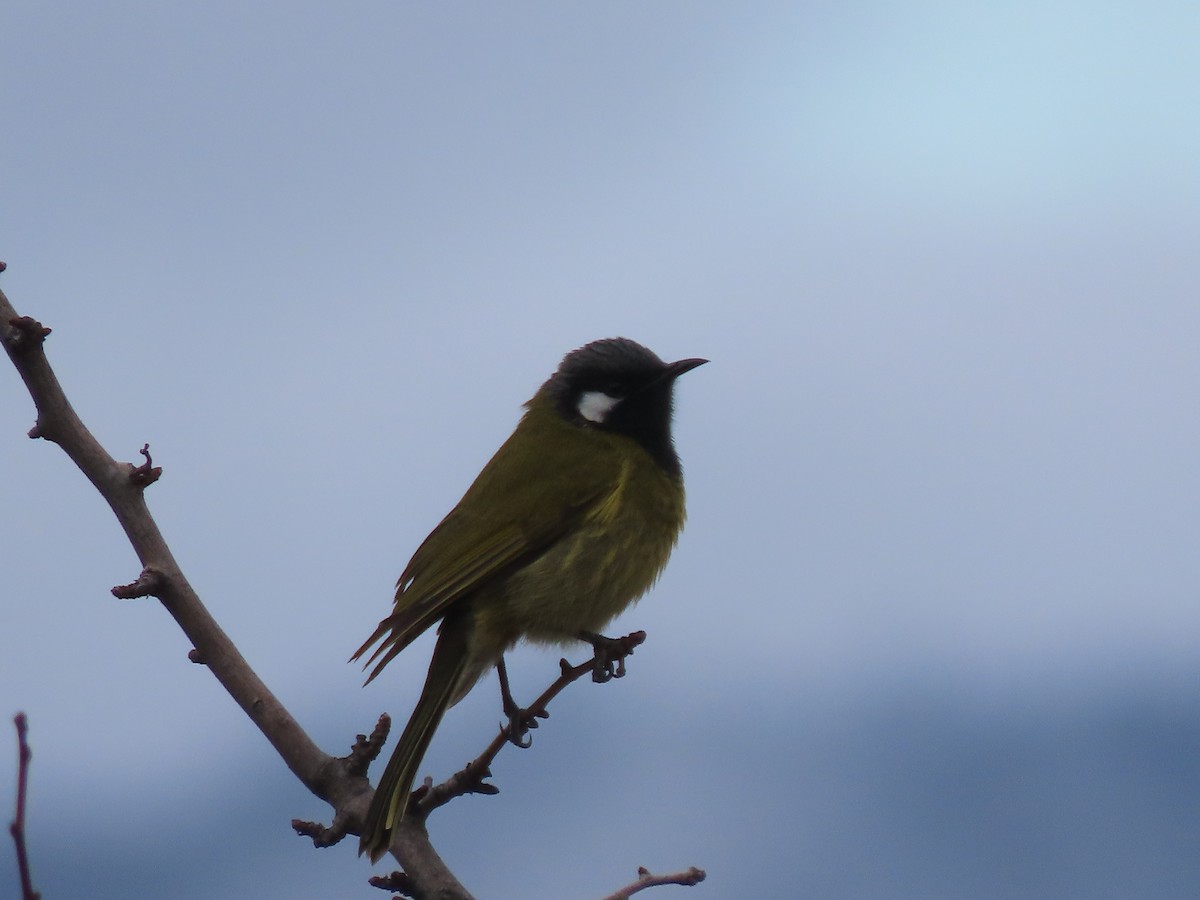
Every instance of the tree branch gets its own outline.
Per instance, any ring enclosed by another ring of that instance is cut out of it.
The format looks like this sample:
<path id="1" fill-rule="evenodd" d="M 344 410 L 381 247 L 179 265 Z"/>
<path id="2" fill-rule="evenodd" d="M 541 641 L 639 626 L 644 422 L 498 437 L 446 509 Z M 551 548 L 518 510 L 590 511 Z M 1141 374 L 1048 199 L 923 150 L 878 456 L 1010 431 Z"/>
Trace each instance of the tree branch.
<path id="1" fill-rule="evenodd" d="M 482 781 L 491 775 L 490 768 L 492 762 L 506 744 L 511 743 L 524 747 L 518 723 L 524 723 L 524 728 L 537 728 L 537 718 L 548 718 L 547 705 L 569 685 L 586 674 L 592 673 L 594 680 L 603 681 L 608 679 L 597 678 L 596 673 L 618 665 L 623 676 L 625 658 L 644 642 L 646 635 L 644 631 L 638 631 L 610 641 L 614 650 L 605 657 L 595 657 L 572 667 L 565 659 L 559 659 L 560 676 L 528 707 L 520 711 L 514 719 L 501 727 L 498 734 L 477 758 L 439 785 L 418 789 L 419 796 L 415 805 L 415 814 L 424 819 L 435 810 L 457 797 L 470 793 L 495 794 L 499 789 Z"/>
<path id="2" fill-rule="evenodd" d="M 363 771 L 349 771 L 347 759 L 337 759 L 322 752 L 259 677 L 205 607 L 177 563 L 146 504 L 143 490 L 160 476 L 162 469 L 151 466 L 148 445 L 141 449 L 146 462 L 139 466 L 117 462 L 89 432 L 70 404 L 44 353 L 43 342 L 52 331 L 30 317 L 21 317 L 0 290 L 0 340 L 27 387 L 37 410 L 37 419 L 28 436 L 56 442 L 108 502 L 144 568 L 134 584 L 113 589 L 115 596 L 156 596 L 195 647 L 189 657 L 205 665 L 270 742 L 287 766 L 312 793 L 329 803 L 335 809 L 335 820 L 345 832 L 357 833 L 370 801 L 371 789 Z M 398 829 L 393 851 L 410 876 L 429 897 L 470 897 L 432 848 L 424 828 L 414 823 Z"/>
<path id="3" fill-rule="evenodd" d="M 634 894 L 649 887 L 668 885 L 695 886 L 706 878 L 705 871 L 694 867 L 682 872 L 659 876 L 652 875 L 646 868 L 640 867 L 638 871 L 638 879 L 632 883 L 607 896 L 602 900 L 626 900 Z"/>
<path id="4" fill-rule="evenodd" d="M 27 741 L 27 719 L 24 713 L 19 713 L 13 718 L 17 733 L 19 750 L 18 765 L 18 780 L 15 816 L 9 827 L 15 846 L 22 889 L 22 900 L 40 900 L 41 895 L 33 887 L 25 836 L 26 801 L 28 774 L 32 753 Z"/>

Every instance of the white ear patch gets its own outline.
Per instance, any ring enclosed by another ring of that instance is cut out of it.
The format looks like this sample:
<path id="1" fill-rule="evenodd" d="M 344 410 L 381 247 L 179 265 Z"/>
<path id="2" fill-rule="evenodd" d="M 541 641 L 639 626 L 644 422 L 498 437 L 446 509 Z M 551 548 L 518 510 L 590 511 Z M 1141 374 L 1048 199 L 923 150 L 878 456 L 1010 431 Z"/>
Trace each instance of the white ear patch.
<path id="1" fill-rule="evenodd" d="M 620 398 L 613 397 L 601 391 L 587 391 L 580 396 L 577 407 L 579 414 L 585 419 L 593 423 L 602 424 L 612 409 L 620 402 Z"/>

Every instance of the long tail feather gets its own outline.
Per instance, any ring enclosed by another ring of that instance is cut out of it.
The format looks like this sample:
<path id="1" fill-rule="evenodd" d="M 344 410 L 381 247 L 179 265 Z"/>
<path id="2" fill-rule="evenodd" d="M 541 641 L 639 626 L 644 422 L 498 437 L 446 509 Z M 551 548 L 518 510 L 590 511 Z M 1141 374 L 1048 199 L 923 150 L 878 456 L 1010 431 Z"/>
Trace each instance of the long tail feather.
<path id="1" fill-rule="evenodd" d="M 377 785 L 360 840 L 359 854 L 367 853 L 374 864 L 389 850 L 396 823 L 403 817 L 417 772 L 434 733 L 451 702 L 468 663 L 467 645 L 471 627 L 471 619 L 469 615 L 448 617 L 441 627 L 422 693 Z"/>

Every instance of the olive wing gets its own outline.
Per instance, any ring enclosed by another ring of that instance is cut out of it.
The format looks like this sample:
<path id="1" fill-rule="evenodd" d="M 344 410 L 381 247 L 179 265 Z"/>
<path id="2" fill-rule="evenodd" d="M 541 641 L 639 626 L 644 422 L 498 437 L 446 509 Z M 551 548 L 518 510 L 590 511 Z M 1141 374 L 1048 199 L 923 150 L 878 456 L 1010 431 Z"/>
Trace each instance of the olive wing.
<path id="1" fill-rule="evenodd" d="M 520 428 L 487 464 L 458 504 L 420 545 L 398 580 L 394 610 L 351 658 L 357 659 L 378 642 L 364 666 L 372 666 L 368 682 L 419 635 L 444 616 L 453 604 L 504 578 L 572 532 L 615 488 L 620 468 L 604 453 L 573 440 L 563 441 L 563 450 L 577 450 L 547 461 L 544 454 L 521 452 Z"/>

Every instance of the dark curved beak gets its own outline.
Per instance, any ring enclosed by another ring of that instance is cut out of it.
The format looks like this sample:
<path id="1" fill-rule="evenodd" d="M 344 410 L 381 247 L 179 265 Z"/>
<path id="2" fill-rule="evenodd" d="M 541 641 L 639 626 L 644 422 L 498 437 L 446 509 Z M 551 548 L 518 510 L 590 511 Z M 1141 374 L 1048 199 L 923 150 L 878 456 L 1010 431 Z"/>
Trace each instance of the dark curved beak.
<path id="1" fill-rule="evenodd" d="M 668 379 L 673 380 L 677 378 L 681 375 L 710 361 L 703 358 L 689 358 L 670 363 L 667 365 L 665 374 Z"/>

